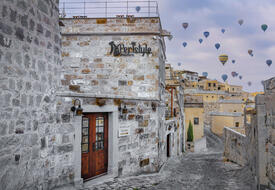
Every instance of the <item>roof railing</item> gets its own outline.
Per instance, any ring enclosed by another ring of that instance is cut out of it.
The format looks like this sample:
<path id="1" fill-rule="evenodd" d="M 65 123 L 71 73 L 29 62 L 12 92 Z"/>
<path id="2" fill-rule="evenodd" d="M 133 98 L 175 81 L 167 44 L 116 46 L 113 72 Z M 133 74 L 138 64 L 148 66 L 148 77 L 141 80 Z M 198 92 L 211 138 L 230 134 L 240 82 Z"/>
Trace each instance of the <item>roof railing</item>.
<path id="1" fill-rule="evenodd" d="M 149 0 L 133 1 L 126 0 L 122 1 L 106 1 L 108 0 L 103 1 L 97 0 L 98 1 L 86 0 L 80 1 L 82 2 L 61 0 L 60 2 L 59 9 L 60 17 L 63 18 L 105 18 L 130 16 L 139 17 L 159 17 L 158 2 Z"/>

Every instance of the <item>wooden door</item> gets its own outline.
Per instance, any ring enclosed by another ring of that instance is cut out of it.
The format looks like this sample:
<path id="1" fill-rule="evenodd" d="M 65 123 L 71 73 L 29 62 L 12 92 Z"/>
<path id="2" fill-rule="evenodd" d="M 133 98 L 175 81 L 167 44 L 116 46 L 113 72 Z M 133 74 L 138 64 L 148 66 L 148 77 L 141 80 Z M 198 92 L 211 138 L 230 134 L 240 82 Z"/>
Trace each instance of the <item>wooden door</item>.
<path id="1" fill-rule="evenodd" d="M 81 145 L 82 157 L 82 178 L 85 180 L 107 172 L 108 162 L 108 113 L 94 113 L 92 114 L 85 114 L 82 118 L 82 141 Z"/>

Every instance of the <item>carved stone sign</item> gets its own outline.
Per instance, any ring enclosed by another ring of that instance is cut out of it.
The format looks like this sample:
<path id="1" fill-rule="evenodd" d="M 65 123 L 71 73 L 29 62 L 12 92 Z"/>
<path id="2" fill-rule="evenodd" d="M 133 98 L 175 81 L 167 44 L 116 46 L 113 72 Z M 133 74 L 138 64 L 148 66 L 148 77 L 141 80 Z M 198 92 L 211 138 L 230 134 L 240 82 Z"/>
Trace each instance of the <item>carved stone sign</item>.
<path id="1" fill-rule="evenodd" d="M 145 44 L 143 47 L 141 44 L 137 44 L 136 42 L 131 42 L 131 46 L 128 46 L 128 47 L 121 43 L 116 45 L 113 40 L 108 44 L 112 47 L 111 48 L 110 54 L 113 54 L 115 56 L 134 56 L 134 54 L 142 54 L 142 56 L 152 54 L 152 49 Z"/>

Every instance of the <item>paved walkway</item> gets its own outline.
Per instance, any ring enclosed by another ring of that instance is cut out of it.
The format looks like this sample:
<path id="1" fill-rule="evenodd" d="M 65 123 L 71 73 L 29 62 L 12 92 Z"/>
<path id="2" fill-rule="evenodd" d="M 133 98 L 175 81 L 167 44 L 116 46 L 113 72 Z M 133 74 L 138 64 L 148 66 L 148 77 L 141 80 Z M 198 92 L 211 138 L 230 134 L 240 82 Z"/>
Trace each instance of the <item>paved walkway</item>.
<path id="1" fill-rule="evenodd" d="M 161 172 L 157 174 L 137 176 L 135 177 L 120 178 L 91 187 L 87 188 L 90 190 L 112 189 L 127 190 L 129 189 L 134 190 L 141 190 L 145 189 L 154 190 L 194 190 L 251 190 L 255 189 L 253 179 L 248 169 L 239 167 L 238 165 L 228 162 L 224 162 L 222 155 L 223 146 L 221 140 L 214 135 L 207 129 L 205 132 L 207 139 L 207 144 L 208 150 L 200 154 L 194 153 L 189 153 L 178 158 L 170 159 L 166 165 L 162 168 Z"/>

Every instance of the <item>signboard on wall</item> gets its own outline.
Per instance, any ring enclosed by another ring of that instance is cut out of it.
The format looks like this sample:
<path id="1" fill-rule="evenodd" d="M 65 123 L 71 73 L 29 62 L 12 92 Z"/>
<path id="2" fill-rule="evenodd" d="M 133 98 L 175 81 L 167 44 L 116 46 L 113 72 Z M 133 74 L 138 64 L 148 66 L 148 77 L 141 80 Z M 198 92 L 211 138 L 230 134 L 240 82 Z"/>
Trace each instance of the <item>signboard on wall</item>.
<path id="1" fill-rule="evenodd" d="M 148 55 L 152 54 L 152 50 L 151 48 L 146 45 L 148 44 L 146 44 L 142 46 L 139 42 L 138 44 L 135 42 L 131 42 L 131 45 L 129 46 L 124 45 L 123 43 L 116 44 L 114 43 L 116 42 L 112 41 L 108 44 L 112 47 L 111 48 L 110 54 L 113 54 L 113 56 L 134 56 L 134 54 L 141 54 L 143 55 L 141 56 Z"/>
<path id="2" fill-rule="evenodd" d="M 120 129 L 119 130 L 119 137 L 129 136 L 130 134 L 130 129 L 128 128 L 122 128 Z"/>

